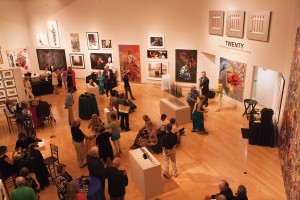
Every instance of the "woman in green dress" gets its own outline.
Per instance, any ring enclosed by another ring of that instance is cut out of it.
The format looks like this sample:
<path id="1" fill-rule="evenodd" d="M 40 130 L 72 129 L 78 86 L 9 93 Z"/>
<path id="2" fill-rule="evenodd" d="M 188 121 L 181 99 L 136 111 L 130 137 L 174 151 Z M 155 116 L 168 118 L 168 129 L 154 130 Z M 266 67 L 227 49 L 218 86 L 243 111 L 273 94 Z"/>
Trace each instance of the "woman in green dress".
<path id="1" fill-rule="evenodd" d="M 196 105 L 196 107 L 193 112 L 192 117 L 193 124 L 193 128 L 192 132 L 196 132 L 204 134 L 207 134 L 207 132 L 204 127 L 204 118 L 203 113 L 205 112 L 203 107 L 203 103 L 205 99 L 205 96 L 201 95 L 203 96 L 200 96 L 200 100 Z"/>

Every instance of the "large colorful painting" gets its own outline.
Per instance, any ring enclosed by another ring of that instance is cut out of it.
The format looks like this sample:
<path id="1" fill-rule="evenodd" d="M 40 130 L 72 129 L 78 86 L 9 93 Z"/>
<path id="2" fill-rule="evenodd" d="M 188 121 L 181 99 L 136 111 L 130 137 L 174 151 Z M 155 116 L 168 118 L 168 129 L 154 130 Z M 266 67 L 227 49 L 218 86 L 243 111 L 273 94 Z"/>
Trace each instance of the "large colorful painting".
<path id="1" fill-rule="evenodd" d="M 186 50 L 176 49 L 176 81 L 179 82 L 183 82 L 196 83 L 197 67 L 197 50 Z"/>
<path id="2" fill-rule="evenodd" d="M 6 51 L 10 67 L 21 67 L 23 71 L 24 70 L 28 70 L 31 69 L 31 64 L 30 62 L 28 48 L 17 48 L 19 49 L 8 50 Z"/>
<path id="3" fill-rule="evenodd" d="M 140 55 L 140 46 L 138 45 L 119 45 L 119 52 L 121 77 L 123 77 L 123 75 L 128 69 L 130 72 L 130 77 L 132 82 L 136 82 L 140 83 L 141 81 L 141 74 Z"/>
<path id="4" fill-rule="evenodd" d="M 246 64 L 237 61 L 233 61 L 225 58 L 220 57 L 220 79 L 222 79 L 223 88 L 224 90 L 226 95 L 236 100 L 241 102 L 243 101 L 243 97 L 245 84 L 244 84 L 246 73 Z"/>
<path id="5" fill-rule="evenodd" d="M 168 62 L 148 62 L 147 65 L 147 69 L 148 75 L 147 79 L 156 80 L 161 80 L 163 75 L 168 74 Z"/>
<path id="6" fill-rule="evenodd" d="M 300 101 L 299 79 L 300 77 L 300 28 L 298 28 L 296 37 L 294 54 L 291 67 L 290 80 L 286 99 L 285 108 L 283 115 L 282 124 L 280 133 L 279 138 L 279 148 L 281 164 L 282 171 L 285 187 L 287 199 L 292 200 L 300 199 L 300 175 L 300 141 L 300 107 L 299 109 Z"/>
<path id="7" fill-rule="evenodd" d="M 39 66 L 40 71 L 41 70 L 45 70 L 46 68 L 46 64 L 50 65 L 48 66 L 52 66 L 55 68 L 60 68 L 67 67 L 66 57 L 65 54 L 65 50 L 63 49 L 37 49 L 37 54 Z"/>
<path id="8" fill-rule="evenodd" d="M 48 35 L 50 47 L 60 47 L 60 41 L 59 37 L 58 26 L 56 21 L 48 21 L 47 23 L 48 31 Z"/>
<path id="9" fill-rule="evenodd" d="M 72 52 L 80 52 L 80 48 L 79 35 L 78 33 L 70 33 L 71 42 Z"/>
<path id="10" fill-rule="evenodd" d="M 105 66 L 108 62 L 109 59 L 112 63 L 112 53 L 91 53 L 90 56 L 91 64 L 91 68 L 94 69 L 99 69 L 103 70 Z"/>

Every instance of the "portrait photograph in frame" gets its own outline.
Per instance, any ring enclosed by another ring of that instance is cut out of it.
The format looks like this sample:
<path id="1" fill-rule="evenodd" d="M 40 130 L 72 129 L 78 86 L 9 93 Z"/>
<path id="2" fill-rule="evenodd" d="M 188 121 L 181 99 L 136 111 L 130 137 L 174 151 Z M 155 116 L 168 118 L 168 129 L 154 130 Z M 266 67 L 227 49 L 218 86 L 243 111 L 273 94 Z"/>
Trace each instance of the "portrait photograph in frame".
<path id="1" fill-rule="evenodd" d="M 163 75 L 168 74 L 168 62 L 148 62 L 147 65 L 147 79 L 152 80 L 161 80 Z"/>
<path id="2" fill-rule="evenodd" d="M 3 81 L 1 79 L 0 81 L 0 89 L 3 89 L 4 87 Z"/>
<path id="3" fill-rule="evenodd" d="M 113 62 L 112 57 L 112 53 L 90 53 L 91 68 L 94 69 L 99 69 L 104 70 L 105 65 L 107 64 L 109 59 L 110 59 L 111 62 Z"/>
<path id="4" fill-rule="evenodd" d="M 86 33 L 87 39 L 87 45 L 89 50 L 98 50 L 100 49 L 99 45 L 99 41 L 98 32 L 88 32 Z"/>
<path id="5" fill-rule="evenodd" d="M 106 40 L 104 39 L 102 40 L 101 41 L 101 48 L 104 49 L 112 49 L 112 44 L 111 40 L 107 39 Z"/>
<path id="6" fill-rule="evenodd" d="M 13 71 L 11 70 L 4 70 L 6 71 L 2 71 L 2 75 L 3 79 L 12 78 L 13 78 Z"/>
<path id="7" fill-rule="evenodd" d="M 8 88 L 10 89 L 6 89 L 6 93 L 8 97 L 15 96 L 17 95 L 17 89 L 15 88 Z"/>
<path id="8" fill-rule="evenodd" d="M 1 90 L 0 91 L 0 98 L 5 98 L 6 96 L 5 90 L 3 89 Z"/>
<path id="9" fill-rule="evenodd" d="M 58 68 L 67 67 L 67 65 L 65 51 L 64 49 L 36 49 L 38 61 L 40 71 L 41 70 L 45 70 L 46 68 L 46 64 L 48 64 L 50 66 L 54 66 L 54 68 Z"/>
<path id="10" fill-rule="evenodd" d="M 70 58 L 70 61 L 72 68 L 80 69 L 84 69 L 85 67 L 84 59 L 84 55 L 82 54 L 69 54 Z"/>
<path id="11" fill-rule="evenodd" d="M 6 79 L 8 80 L 4 80 L 4 85 L 6 88 L 15 87 L 15 83 L 14 79 Z"/>
<path id="12" fill-rule="evenodd" d="M 147 58 L 152 59 L 166 59 L 168 58 L 168 54 L 167 50 L 147 50 Z"/>
<path id="13" fill-rule="evenodd" d="M 149 48 L 165 48 L 165 43 L 164 36 L 162 35 L 151 35 L 153 36 L 149 36 L 149 41 L 148 39 L 149 44 Z"/>

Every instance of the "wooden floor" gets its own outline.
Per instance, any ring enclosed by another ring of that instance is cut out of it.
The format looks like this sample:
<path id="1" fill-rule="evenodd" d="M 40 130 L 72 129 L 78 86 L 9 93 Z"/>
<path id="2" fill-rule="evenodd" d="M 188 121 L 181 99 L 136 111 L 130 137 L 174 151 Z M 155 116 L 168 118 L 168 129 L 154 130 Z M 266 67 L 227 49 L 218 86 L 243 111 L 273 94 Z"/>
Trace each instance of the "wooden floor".
<path id="1" fill-rule="evenodd" d="M 192 199 L 203 199 L 206 194 L 213 194 L 218 192 L 218 180 L 227 179 L 234 193 L 239 184 L 243 184 L 247 187 L 249 200 L 281 200 L 286 199 L 284 189 L 277 148 L 255 146 L 249 145 L 247 139 L 242 139 L 241 132 L 241 127 L 247 127 L 248 120 L 242 116 L 243 110 L 239 110 L 228 104 L 224 103 L 222 112 L 215 112 L 217 103 L 211 100 L 209 104 L 208 111 L 205 115 L 205 126 L 209 134 L 207 135 L 201 135 L 191 132 L 191 124 L 185 124 L 186 133 L 182 138 L 182 142 L 177 150 L 177 166 L 180 174 L 177 178 L 173 178 L 168 180 L 162 177 L 163 187 L 163 194 L 155 199 L 171 200 L 176 199 L 194 200 Z M 160 90 L 160 86 L 137 84 L 132 84 L 133 93 L 136 99 L 135 103 L 138 107 L 134 113 L 130 114 L 130 120 L 131 132 L 125 132 L 121 134 L 121 143 L 123 150 L 121 157 L 123 161 L 122 168 L 127 170 L 129 178 L 129 184 L 126 189 L 126 194 L 125 198 L 129 200 L 133 199 L 138 200 L 143 198 L 131 180 L 129 160 L 129 149 L 139 128 L 143 125 L 142 115 L 147 114 L 155 121 L 160 118 L 159 101 L 162 98 L 169 97 L 169 95 Z M 79 177 L 82 175 L 88 175 L 87 167 L 80 169 L 77 167 L 75 151 L 72 143 L 70 129 L 67 122 L 67 112 L 64 108 L 64 103 L 66 91 L 62 89 L 59 95 L 50 95 L 42 96 L 42 99 L 53 105 L 52 111 L 57 121 L 53 128 L 47 127 L 43 130 L 37 132 L 39 138 L 44 138 L 46 141 L 46 150 L 41 151 L 44 156 L 50 156 L 49 145 L 50 142 L 54 143 L 59 146 L 60 161 L 67 165 L 67 169 L 73 177 Z M 1 134 L 0 145 L 7 145 L 9 150 L 13 150 L 17 136 L 17 131 L 10 134 L 7 127 L 6 119 L 2 115 L 0 118 L 0 132 Z M 57 199 L 56 188 L 51 185 L 41 192 L 41 200 Z M 103 108 L 108 106 L 108 98 L 104 96 L 97 96 L 98 107 L 102 115 Z M 74 96 L 78 100 L 78 96 L 86 91 L 84 80 L 77 80 L 78 89 Z M 87 127 L 88 121 L 82 121 L 81 127 L 83 131 L 87 131 Z M 78 117 L 78 105 L 76 100 L 74 108 L 75 117 Z M 162 154 L 154 155 L 163 165 Z M 123 84 L 119 84 L 118 91 L 123 91 Z M 186 96 L 188 89 L 183 89 L 184 96 Z M 186 104 L 185 97 L 179 99 Z M 53 140 L 50 137 L 52 133 L 56 136 Z"/>

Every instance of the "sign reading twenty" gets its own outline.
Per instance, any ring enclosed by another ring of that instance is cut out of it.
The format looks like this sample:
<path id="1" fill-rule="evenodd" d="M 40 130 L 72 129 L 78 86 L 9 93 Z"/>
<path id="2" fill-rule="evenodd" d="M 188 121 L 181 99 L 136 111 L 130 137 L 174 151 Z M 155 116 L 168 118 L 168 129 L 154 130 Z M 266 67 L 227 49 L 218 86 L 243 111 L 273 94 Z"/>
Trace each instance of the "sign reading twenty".
<path id="1" fill-rule="evenodd" d="M 244 44 L 242 43 L 227 41 L 225 41 L 226 45 L 226 46 L 231 47 L 242 49 L 243 49 Z"/>

